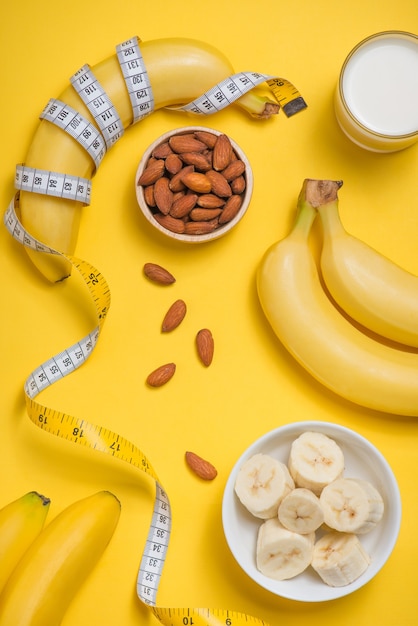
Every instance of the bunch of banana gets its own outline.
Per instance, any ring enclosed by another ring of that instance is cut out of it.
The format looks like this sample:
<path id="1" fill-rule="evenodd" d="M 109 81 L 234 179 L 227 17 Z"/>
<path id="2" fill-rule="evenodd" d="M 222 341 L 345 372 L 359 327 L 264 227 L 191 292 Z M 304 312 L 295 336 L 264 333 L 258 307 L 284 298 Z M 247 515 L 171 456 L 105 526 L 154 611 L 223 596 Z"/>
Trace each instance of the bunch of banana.
<path id="1" fill-rule="evenodd" d="M 320 261 L 322 276 L 329 291 L 336 303 L 351 317 L 369 330 L 390 340 L 413 347 L 418 347 L 418 277 L 402 268 L 359 239 L 349 234 L 342 224 L 339 212 L 338 197 L 335 201 L 317 207 L 323 229 L 323 244 Z"/>
<path id="2" fill-rule="evenodd" d="M 203 42 L 184 38 L 168 38 L 141 43 L 141 53 L 151 86 L 154 110 L 188 103 L 233 73 L 233 69 L 227 58 L 215 48 Z M 77 240 L 83 204 L 75 200 L 21 191 L 20 197 L 21 224 L 37 239 L 51 248 L 65 254 L 73 254 Z M 94 175 L 96 167 L 95 161 L 81 144 L 58 126 L 43 118 L 40 122 L 30 145 L 25 161 L 25 167 L 69 175 L 88 180 Z M 118 114 L 121 132 L 133 123 L 133 108 L 118 59 L 116 54 L 90 68 L 94 76 L 103 89 Z M 27 249 L 29 256 L 45 277 L 54 282 L 64 280 L 71 272 L 71 265 L 65 258 L 58 255 L 43 254 Z M 254 89 L 237 99 L 236 104 L 256 118 L 264 119 L 278 112 L 278 104 Z M 69 106 L 95 127 L 97 123 L 87 107 L 71 84 L 59 95 L 58 102 Z"/>
<path id="3" fill-rule="evenodd" d="M 74 503 L 65 509 L 51 521 L 26 550 L 11 574 L 0 596 L 0 626 L 58 626 L 61 622 L 65 612 L 74 596 L 104 551 L 114 532 L 120 516 L 120 503 L 114 495 L 106 491 L 102 491 Z"/>
<path id="4" fill-rule="evenodd" d="M 32 491 L 5 505 L 0 511 L 0 594 L 12 572 L 26 551 L 42 530 L 50 507 L 50 500 L 37 492 Z"/>
<path id="5" fill-rule="evenodd" d="M 418 416 L 418 355 L 410 350 L 387 345 L 364 332 L 337 308 L 324 289 L 309 242 L 311 227 L 318 211 L 326 224 L 335 213 L 341 181 L 334 181 L 306 179 L 299 196 L 297 217 L 289 235 L 269 248 L 262 259 L 257 274 L 257 289 L 262 308 L 272 328 L 284 346 L 305 369 L 322 384 L 346 399 L 368 408 L 388 413 L 409 416 Z M 393 273 L 381 271 L 382 267 L 388 267 L 388 262 L 379 264 L 375 263 L 363 253 L 364 270 L 370 277 L 366 291 L 375 291 L 374 307 L 377 311 L 379 298 L 385 311 L 397 310 L 398 304 L 392 293 L 398 290 L 407 292 L 407 284 L 417 292 L 418 278 L 410 285 L 409 280 L 401 281 L 399 276 L 392 286 Z M 413 301 L 418 299 L 411 294 L 409 311 L 414 310 Z M 346 290 L 342 301 L 346 307 L 349 297 Z M 402 299 L 403 306 L 407 306 L 407 296 Z M 381 272 L 372 276 L 376 266 Z M 385 294 L 384 298 L 376 294 L 379 290 Z M 370 250 L 369 257 L 376 256 L 375 252 Z M 372 322 L 371 313 L 365 321 Z"/>

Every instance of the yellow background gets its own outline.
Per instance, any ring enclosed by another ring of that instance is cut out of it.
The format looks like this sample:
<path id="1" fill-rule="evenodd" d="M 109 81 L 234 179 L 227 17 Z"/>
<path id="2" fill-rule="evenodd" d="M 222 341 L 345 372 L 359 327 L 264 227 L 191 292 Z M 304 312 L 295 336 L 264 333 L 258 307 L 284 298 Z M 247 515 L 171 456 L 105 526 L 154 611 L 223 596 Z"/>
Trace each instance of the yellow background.
<path id="1" fill-rule="evenodd" d="M 0 11 L 1 81 L 1 204 L 5 210 L 12 197 L 15 164 L 23 161 L 39 114 L 50 97 L 57 97 L 75 71 L 86 62 L 93 65 L 114 52 L 115 45 L 136 34 L 144 40 L 175 36 L 192 37 L 210 42 L 228 56 L 236 71 L 254 71 L 281 76 L 293 81 L 309 104 L 308 110 L 288 120 L 283 114 L 267 122 L 256 122 L 233 107 L 204 120 L 204 124 L 229 134 L 239 143 L 251 162 L 255 179 L 253 199 L 246 217 L 230 235 L 209 245 L 192 247 L 172 245 L 152 232 L 139 213 L 134 195 L 134 175 L 142 152 L 158 135 L 196 120 L 174 112 L 160 111 L 130 130 L 105 159 L 93 184 L 93 203 L 85 210 L 76 253 L 100 269 L 111 286 L 112 306 L 96 351 L 83 368 L 42 393 L 40 402 L 110 428 L 136 443 L 150 460 L 170 498 L 173 511 L 173 532 L 158 597 L 160 606 L 229 608 L 256 616 L 273 625 L 283 624 L 405 626 L 416 623 L 418 548 L 416 525 L 418 506 L 416 491 L 418 421 L 359 408 L 328 392 L 297 366 L 275 339 L 260 311 L 253 280 L 259 259 L 270 244 L 287 234 L 295 214 L 295 201 L 305 177 L 344 179 L 340 200 L 342 219 L 348 230 L 418 275 L 418 215 L 417 182 L 418 146 L 388 156 L 359 150 L 342 135 L 333 116 L 332 98 L 339 71 L 347 52 L 364 37 L 387 28 L 418 32 L 418 10 L 415 0 L 282 1 L 214 0 L 207 2 L 101 0 L 44 3 L 25 0 L 3 3 Z M 221 519 L 221 500 L 228 473 L 243 450 L 264 433 L 286 423 L 310 419 L 332 421 L 356 430 L 379 448 L 395 471 L 404 504 L 400 538 L 390 559 L 374 580 L 353 595 L 329 603 L 307 604 L 284 600 L 259 588 L 238 568 L 224 540 Z M 1 470 L 0 505 L 34 488 L 52 498 L 50 519 L 71 502 L 104 488 L 112 491 L 122 500 L 122 518 L 109 548 L 65 615 L 64 626 L 153 624 L 157 621 L 135 596 L 135 580 L 153 506 L 153 483 L 133 468 L 42 433 L 26 417 L 22 383 L 36 366 L 85 335 L 95 324 L 87 291 L 76 276 L 62 285 L 51 286 L 34 270 L 22 249 L 2 227 L 0 231 L 1 303 Z M 220 474 L 212 483 L 201 482 L 186 469 L 184 451 L 192 450 L 214 462 Z M 212 329 L 217 347 L 212 367 L 206 369 L 198 362 L 194 347 L 194 333 L 205 325 Z M 161 319 L 171 302 L 181 297 L 189 304 L 184 323 L 168 337 L 160 334 Z M 160 263 L 177 275 L 176 285 L 161 290 L 144 279 L 141 266 L 149 261 Z M 177 374 L 167 386 L 156 390 L 145 387 L 148 372 L 168 360 L 177 362 Z"/>

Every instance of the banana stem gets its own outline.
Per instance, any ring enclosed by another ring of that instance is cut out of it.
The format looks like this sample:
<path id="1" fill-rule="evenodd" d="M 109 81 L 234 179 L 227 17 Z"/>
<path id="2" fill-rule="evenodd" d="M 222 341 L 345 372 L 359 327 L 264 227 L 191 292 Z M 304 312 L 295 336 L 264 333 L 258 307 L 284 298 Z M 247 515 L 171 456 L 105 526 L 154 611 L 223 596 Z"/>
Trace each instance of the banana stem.
<path id="1" fill-rule="evenodd" d="M 314 220 L 318 211 L 323 207 L 337 202 L 338 198 L 337 191 L 343 185 L 342 181 L 305 179 L 298 198 L 297 207 L 298 211 L 293 230 L 294 233 L 304 238 L 308 237 Z"/>
<path id="2" fill-rule="evenodd" d="M 299 196 L 298 204 L 306 203 L 318 210 L 321 206 L 338 201 L 338 192 L 344 181 L 305 179 Z"/>

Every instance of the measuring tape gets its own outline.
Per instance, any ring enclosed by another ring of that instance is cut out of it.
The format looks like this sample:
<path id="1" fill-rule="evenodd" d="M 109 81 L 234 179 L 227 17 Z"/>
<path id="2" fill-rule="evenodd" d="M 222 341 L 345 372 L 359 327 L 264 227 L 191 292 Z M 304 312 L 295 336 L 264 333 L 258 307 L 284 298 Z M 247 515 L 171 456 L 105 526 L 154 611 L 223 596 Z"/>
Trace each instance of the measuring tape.
<path id="1" fill-rule="evenodd" d="M 104 276 L 89 263 L 51 248 L 31 235 L 20 222 L 18 216 L 20 190 L 76 200 L 85 204 L 90 203 L 91 181 L 73 176 L 27 167 L 23 164 L 16 167 L 15 187 L 18 191 L 5 212 L 4 223 L 11 235 L 21 244 L 43 254 L 60 255 L 72 264 L 83 280 L 95 304 L 98 325 L 81 340 L 43 363 L 30 374 L 24 384 L 27 413 L 33 423 L 44 431 L 90 449 L 112 456 L 141 470 L 155 481 L 156 491 L 151 522 L 137 575 L 137 596 L 165 626 L 269 626 L 262 620 L 239 612 L 220 609 L 166 608 L 157 606 L 157 593 L 166 557 L 172 526 L 172 517 L 169 499 L 151 463 L 137 446 L 117 433 L 84 420 L 47 407 L 37 401 L 37 396 L 48 387 L 78 369 L 90 357 L 97 343 L 110 306 L 110 291 Z M 49 100 L 40 117 L 56 125 L 76 139 L 90 155 L 97 169 L 107 151 L 123 135 L 124 129 L 116 109 L 88 65 L 84 65 L 69 80 L 91 113 L 98 128 L 69 106 L 56 99 Z M 234 74 L 189 104 L 176 109 L 194 113 L 207 115 L 223 109 L 256 85 L 267 82 L 280 105 L 288 117 L 307 107 L 297 89 L 288 81 L 254 72 Z M 134 124 L 151 113 L 154 108 L 152 90 L 139 48 L 139 39 L 134 37 L 117 46 L 117 55 L 130 97 Z"/>
<path id="2" fill-rule="evenodd" d="M 168 107 L 172 109 L 200 115 L 209 115 L 218 112 L 231 104 L 246 93 L 255 87 L 265 82 L 269 85 L 277 101 L 285 113 L 287 118 L 306 108 L 306 103 L 296 88 L 288 80 L 254 72 L 241 72 L 233 75 L 222 81 L 192 102 L 186 105 L 178 107 Z"/>
<path id="3" fill-rule="evenodd" d="M 24 387 L 27 412 L 31 421 L 44 431 L 74 443 L 117 458 L 141 470 L 155 480 L 156 492 L 152 518 L 137 577 L 137 594 L 164 626 L 180 626 L 186 624 L 197 626 L 242 626 L 247 625 L 268 626 L 263 620 L 229 610 L 223 610 L 157 607 L 157 593 L 166 557 L 171 531 L 172 521 L 171 508 L 168 496 L 161 484 L 156 473 L 147 457 L 137 446 L 117 433 L 84 420 L 47 407 L 36 401 L 37 395 L 54 383 L 73 372 L 86 362 L 96 346 L 110 306 L 110 291 L 104 276 L 89 263 L 68 255 L 64 255 L 34 238 L 22 225 L 17 217 L 18 193 L 9 205 L 4 217 L 5 224 L 12 236 L 22 244 L 39 252 L 59 255 L 67 259 L 80 274 L 96 306 L 97 326 L 81 340 L 38 366 L 26 379 Z"/>

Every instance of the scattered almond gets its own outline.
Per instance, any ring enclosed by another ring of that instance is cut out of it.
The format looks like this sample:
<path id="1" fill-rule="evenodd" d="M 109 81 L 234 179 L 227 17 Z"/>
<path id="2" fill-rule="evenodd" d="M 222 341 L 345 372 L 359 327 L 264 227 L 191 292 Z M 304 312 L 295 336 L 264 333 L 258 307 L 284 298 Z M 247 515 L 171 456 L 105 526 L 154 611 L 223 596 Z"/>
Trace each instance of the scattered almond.
<path id="1" fill-rule="evenodd" d="M 146 380 L 147 384 L 152 387 L 159 387 L 165 384 L 172 378 L 174 374 L 177 366 L 173 363 L 169 363 L 159 367 L 149 374 Z"/>
<path id="2" fill-rule="evenodd" d="M 190 468 L 196 475 L 204 480 L 212 481 L 217 475 L 217 471 L 215 467 L 209 462 L 196 454 L 192 452 L 187 451 L 185 454 L 185 458 L 187 463 Z"/>
<path id="3" fill-rule="evenodd" d="M 187 310 L 186 303 L 182 299 L 178 299 L 171 305 L 164 317 L 161 328 L 162 332 L 170 332 L 179 326 L 183 320 L 186 314 Z"/>
<path id="4" fill-rule="evenodd" d="M 164 285 L 168 285 L 176 282 L 175 277 L 167 270 L 163 267 L 157 264 L 153 263 L 145 263 L 143 270 L 146 276 L 151 280 L 157 283 Z"/>
<path id="5" fill-rule="evenodd" d="M 214 350 L 214 343 L 213 336 L 210 330 L 205 328 L 199 331 L 196 336 L 196 344 L 198 355 L 200 359 L 205 366 L 209 366 L 213 360 Z"/>

